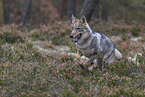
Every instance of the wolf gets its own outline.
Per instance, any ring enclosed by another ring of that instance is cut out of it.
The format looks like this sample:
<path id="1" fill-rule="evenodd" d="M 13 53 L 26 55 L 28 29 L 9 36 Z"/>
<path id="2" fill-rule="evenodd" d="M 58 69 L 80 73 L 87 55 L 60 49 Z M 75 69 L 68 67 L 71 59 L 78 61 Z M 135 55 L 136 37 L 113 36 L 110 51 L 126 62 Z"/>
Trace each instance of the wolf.
<path id="1" fill-rule="evenodd" d="M 73 16 L 72 14 L 72 23 L 71 25 L 73 29 L 70 35 L 71 38 L 73 38 L 73 40 L 75 43 L 77 50 L 77 58 L 81 66 L 89 68 L 94 61 L 100 70 L 102 70 L 103 66 L 108 63 L 109 64 L 113 62 L 115 58 L 120 59 L 122 58 L 122 54 L 116 49 L 111 39 L 110 39 L 105 35 L 100 33 L 94 32 L 92 30 L 88 24 L 86 19 L 85 16 L 81 16 L 81 18 L 80 20 Z M 82 55 L 90 59 L 87 62 L 83 62 L 83 60 L 81 58 Z M 93 68 L 95 67 L 91 67 L 91 71 Z"/>

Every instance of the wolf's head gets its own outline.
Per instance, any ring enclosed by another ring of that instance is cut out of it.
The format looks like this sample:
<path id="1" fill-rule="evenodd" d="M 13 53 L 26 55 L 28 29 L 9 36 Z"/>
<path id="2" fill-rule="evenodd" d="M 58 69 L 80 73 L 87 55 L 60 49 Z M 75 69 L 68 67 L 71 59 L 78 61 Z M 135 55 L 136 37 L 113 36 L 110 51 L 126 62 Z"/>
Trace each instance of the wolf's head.
<path id="1" fill-rule="evenodd" d="M 80 20 L 75 17 L 72 15 L 72 24 L 71 25 L 73 29 L 70 35 L 71 38 L 73 38 L 73 41 L 76 42 L 81 39 L 83 39 L 87 37 L 88 37 L 89 34 L 93 32 L 92 31 L 88 24 L 86 19 L 85 16 L 82 16 Z"/>

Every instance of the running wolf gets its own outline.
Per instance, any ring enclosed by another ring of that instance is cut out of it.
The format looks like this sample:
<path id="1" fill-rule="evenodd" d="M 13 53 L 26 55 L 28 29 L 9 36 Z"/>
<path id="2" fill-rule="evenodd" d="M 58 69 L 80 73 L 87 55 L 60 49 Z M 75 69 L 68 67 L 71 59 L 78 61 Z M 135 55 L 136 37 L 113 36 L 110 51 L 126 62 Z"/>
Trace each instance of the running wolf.
<path id="1" fill-rule="evenodd" d="M 77 58 L 82 65 L 79 66 L 81 66 L 90 67 L 92 62 L 95 61 L 97 64 L 100 70 L 101 70 L 104 63 L 109 63 L 109 64 L 113 62 L 114 60 L 114 58 L 120 59 L 122 58 L 122 54 L 115 48 L 111 39 L 110 39 L 106 36 L 100 33 L 93 32 L 89 25 L 88 24 L 86 19 L 85 16 L 82 16 L 80 20 L 75 17 L 72 14 L 72 23 L 71 25 L 73 29 L 70 35 L 71 38 L 73 38 L 73 41 L 76 42 L 77 54 Z M 89 58 L 89 60 L 85 63 L 81 60 L 80 56 L 81 56 L 83 55 Z M 93 70 L 93 67 L 92 68 Z"/>

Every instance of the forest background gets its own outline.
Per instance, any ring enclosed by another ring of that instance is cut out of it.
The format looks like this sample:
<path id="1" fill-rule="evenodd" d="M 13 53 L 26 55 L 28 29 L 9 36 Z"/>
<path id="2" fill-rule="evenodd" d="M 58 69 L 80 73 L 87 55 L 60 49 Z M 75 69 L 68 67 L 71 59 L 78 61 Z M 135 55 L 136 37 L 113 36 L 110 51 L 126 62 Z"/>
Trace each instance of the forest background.
<path id="1" fill-rule="evenodd" d="M 82 14 L 81 11 L 86 8 L 83 6 L 91 6 L 89 8 L 93 7 L 92 8 L 92 12 L 87 14 L 92 14 L 88 17 L 94 19 L 102 19 L 106 21 L 108 21 L 108 17 L 109 19 L 118 20 L 123 19 L 127 22 L 132 21 L 137 21 L 143 23 L 144 23 L 145 17 L 145 1 L 143 0 L 89 0 L 91 1 L 87 0 L 1 0 L 0 3 L 0 24 L 12 23 L 19 24 L 25 21 L 26 22 L 30 24 L 35 25 L 44 24 L 53 23 L 56 21 L 70 19 L 71 15 L 72 14 L 73 14 L 78 17 Z M 85 5 L 85 2 L 90 2 L 94 2 L 94 5 L 89 4 Z M 26 16 L 24 16 L 25 14 L 23 13 L 26 13 Z"/>

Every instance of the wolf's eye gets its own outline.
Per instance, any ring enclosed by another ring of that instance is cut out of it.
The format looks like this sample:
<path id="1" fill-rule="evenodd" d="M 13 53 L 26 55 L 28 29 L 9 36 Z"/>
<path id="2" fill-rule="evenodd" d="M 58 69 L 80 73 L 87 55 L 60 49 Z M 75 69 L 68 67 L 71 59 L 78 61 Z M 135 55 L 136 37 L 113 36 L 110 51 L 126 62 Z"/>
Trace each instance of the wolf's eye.
<path id="1" fill-rule="evenodd" d="M 78 31 L 81 32 L 84 30 L 81 28 L 77 28 Z"/>
<path id="2" fill-rule="evenodd" d="M 80 28 L 77 28 L 77 30 L 80 30 Z"/>

